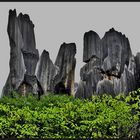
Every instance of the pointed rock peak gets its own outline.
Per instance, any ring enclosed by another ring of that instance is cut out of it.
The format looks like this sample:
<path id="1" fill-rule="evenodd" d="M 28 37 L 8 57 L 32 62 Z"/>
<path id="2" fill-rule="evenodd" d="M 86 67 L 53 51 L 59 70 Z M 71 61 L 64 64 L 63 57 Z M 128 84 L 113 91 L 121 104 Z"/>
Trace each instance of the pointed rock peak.
<path id="1" fill-rule="evenodd" d="M 20 12 L 18 16 L 18 18 L 23 18 L 28 21 L 30 21 L 30 18 L 28 14 L 23 14 Z"/>
<path id="2" fill-rule="evenodd" d="M 23 16 L 24 15 L 20 12 L 18 16 L 18 18 L 22 18 Z"/>
<path id="3" fill-rule="evenodd" d="M 66 43 L 64 42 L 60 45 L 60 49 L 65 49 L 66 47 Z"/>
<path id="4" fill-rule="evenodd" d="M 108 31 L 112 31 L 112 32 L 116 31 L 113 27 Z"/>
<path id="5" fill-rule="evenodd" d="M 49 52 L 44 49 L 42 53 L 40 58 L 42 59 L 51 60 L 50 57 Z"/>
<path id="6" fill-rule="evenodd" d="M 120 32 L 116 30 L 112 27 L 112 28 L 108 30 L 110 31 L 105 32 L 105 33 L 102 39 L 107 36 L 109 35 L 110 36 L 111 34 L 111 37 L 113 33 L 114 34 L 120 36 L 121 36 L 127 40 L 129 39 L 124 35 L 126 34 L 123 34 Z"/>
<path id="7" fill-rule="evenodd" d="M 106 30 L 105 34 L 108 33 L 117 32 L 118 33 L 120 32 L 116 31 L 113 27 L 111 28 L 107 31 Z"/>
<path id="8" fill-rule="evenodd" d="M 116 30 L 112 27 L 113 28 L 109 29 L 110 30 L 105 33 L 113 33 L 114 32 L 125 37 L 125 34 L 123 34 L 120 32 Z"/>
<path id="9" fill-rule="evenodd" d="M 11 8 L 9 11 L 9 16 L 16 16 L 17 15 L 16 10 L 17 9 L 12 10 Z"/>
<path id="10" fill-rule="evenodd" d="M 31 19 L 30 20 L 30 16 L 27 14 L 25 14 L 19 13 L 18 18 L 20 20 L 26 21 L 27 22 L 33 26 L 34 29 L 34 25 Z"/>
<path id="11" fill-rule="evenodd" d="M 23 16 L 25 20 L 30 21 L 30 18 L 28 14 L 24 14 Z"/>
<path id="12" fill-rule="evenodd" d="M 104 36 L 108 35 L 106 34 L 115 33 L 119 33 L 120 35 L 120 32 L 116 31 L 113 27 L 111 28 L 107 31 L 106 31 Z"/>
<path id="13" fill-rule="evenodd" d="M 42 55 L 48 55 L 49 57 L 49 52 L 44 49 L 42 53 Z"/>

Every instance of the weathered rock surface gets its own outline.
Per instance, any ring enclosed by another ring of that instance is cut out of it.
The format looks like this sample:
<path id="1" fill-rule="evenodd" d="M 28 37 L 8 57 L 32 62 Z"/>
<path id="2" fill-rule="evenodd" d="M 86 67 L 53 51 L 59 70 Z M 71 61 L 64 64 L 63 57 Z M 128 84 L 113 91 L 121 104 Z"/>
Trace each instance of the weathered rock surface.
<path id="1" fill-rule="evenodd" d="M 136 87 L 139 88 L 140 86 L 140 53 L 139 51 L 136 55 L 135 59 L 136 67 L 136 71 L 135 75 L 136 81 Z"/>
<path id="2" fill-rule="evenodd" d="M 76 81 L 74 84 L 74 96 L 78 88 L 78 83 Z"/>
<path id="3" fill-rule="evenodd" d="M 85 93 L 82 95 L 85 95 L 81 98 L 90 98 L 95 91 L 96 93 L 96 90 L 97 84 L 99 80 L 102 80 L 102 75 L 100 69 L 101 69 L 100 66 L 100 60 L 101 59 L 97 58 L 94 57 L 90 59 L 90 61 L 81 68 L 80 73 L 81 80 L 84 82 L 84 87 L 85 85 L 84 89 Z M 78 89 L 81 87 L 79 86 L 75 96 L 80 96 L 77 94 L 81 94 L 79 93 L 77 92 L 81 92 L 82 89 Z"/>
<path id="4" fill-rule="evenodd" d="M 121 33 L 116 31 L 115 31 L 114 27 L 104 34 L 104 36 L 101 40 L 98 34 L 93 31 L 86 32 L 84 35 L 84 44 L 83 61 L 87 63 L 81 68 L 80 75 L 81 79 L 80 83 L 84 83 L 85 84 L 80 84 L 74 97 L 91 98 L 93 94 L 101 95 L 105 93 L 108 94 L 112 95 L 113 97 L 119 93 L 124 91 L 125 95 L 136 88 L 136 82 L 138 86 L 139 84 L 138 79 L 135 75 L 139 73 L 139 55 L 137 55 L 134 59 L 130 46 L 129 41 L 127 37 Z M 81 93 L 78 92 L 80 91 Z"/>
<path id="5" fill-rule="evenodd" d="M 4 95 L 8 95 L 10 91 L 15 90 L 17 90 L 20 84 L 24 78 L 25 68 L 25 66 L 23 56 L 21 51 L 22 47 L 23 49 L 24 43 L 22 39 L 22 35 L 20 31 L 20 29 L 18 25 L 18 20 L 16 16 L 16 10 L 10 10 L 9 13 L 9 17 L 7 30 L 9 38 L 10 44 L 10 63 L 9 61 L 10 68 L 10 72 L 7 80 L 5 85 L 3 89 L 3 93 Z"/>
<path id="6" fill-rule="evenodd" d="M 34 30 L 34 26 L 28 15 L 20 13 L 18 17 L 17 16 L 15 8 L 12 12 L 12 10 L 9 11 L 9 17 L 7 30 L 9 38 L 10 44 L 10 72 L 7 80 L 5 85 L 3 89 L 3 95 L 8 95 L 12 90 L 16 90 L 19 91 L 22 83 L 30 84 L 30 88 L 34 94 L 36 94 L 39 89 L 37 81 L 35 74 L 35 71 L 38 59 L 39 59 L 39 54 L 37 48 L 36 50 L 35 41 Z M 27 90 L 28 86 L 25 86 L 24 89 L 26 91 L 31 91 L 31 90 Z M 26 79 L 31 79 L 29 80 L 24 80 Z M 31 78 L 26 78 L 26 77 L 30 77 Z"/>
<path id="7" fill-rule="evenodd" d="M 22 35 L 22 40 L 23 38 L 24 45 L 22 49 L 22 51 L 23 55 L 26 68 L 26 74 L 31 75 L 35 75 L 36 66 L 39 59 L 39 53 L 37 49 L 36 50 L 36 45 L 34 31 L 34 25 L 30 19 L 30 18 L 27 14 L 23 15 L 21 12 L 18 17 L 18 21 L 20 30 Z"/>
<path id="8" fill-rule="evenodd" d="M 102 50 L 103 50 L 102 54 L 103 54 L 101 59 L 102 59 L 103 62 L 102 67 L 104 71 L 111 71 L 111 74 L 115 74 L 116 76 L 120 76 L 122 72 L 123 74 L 125 63 L 128 67 L 129 63 L 129 58 L 132 57 L 132 54 L 128 38 L 127 38 L 121 33 L 114 30 L 114 27 L 107 32 L 105 34 L 102 40 Z"/>
<path id="9" fill-rule="evenodd" d="M 131 91 L 136 89 L 140 87 L 140 52 L 136 56 L 132 55 L 129 41 L 127 37 L 113 28 L 106 32 L 102 40 L 97 33 L 93 31 L 85 32 L 84 37 L 83 60 L 86 64 L 81 68 L 80 73 L 80 80 L 79 84 L 74 83 L 76 61 L 75 57 L 76 51 L 76 43 L 63 43 L 60 47 L 55 63 L 52 62 L 47 51 L 43 51 L 41 56 L 39 60 L 39 53 L 36 47 L 35 37 L 34 32 L 34 25 L 30 19 L 29 15 L 20 13 L 17 17 L 16 10 L 10 10 L 7 30 L 9 38 L 10 46 L 10 63 L 9 61 L 10 71 L 6 83 L 3 89 L 2 95 L 8 95 L 13 90 L 19 91 L 22 95 L 26 95 L 30 92 L 41 95 L 49 91 L 54 92 L 58 94 L 63 93 L 71 95 L 75 95 L 76 98 L 82 98 L 87 99 L 91 98 L 93 94 L 101 95 L 105 93 L 114 96 L 121 92 L 122 92 L 126 95 Z M 36 68 L 38 63 L 38 69 Z"/>
<path id="10" fill-rule="evenodd" d="M 136 85 L 135 80 L 134 74 L 128 70 L 127 66 L 125 65 L 124 71 L 121 77 L 121 83 L 122 87 L 121 91 L 125 93 L 125 95 L 129 94 L 127 93 L 134 90 Z"/>
<path id="11" fill-rule="evenodd" d="M 97 94 L 98 95 L 109 94 L 113 96 L 114 98 L 115 94 L 114 91 L 113 82 L 112 81 L 107 79 L 103 79 L 103 80 L 98 82 L 97 87 L 96 95 Z"/>
<path id="12" fill-rule="evenodd" d="M 48 52 L 45 50 L 44 50 L 41 55 L 39 62 L 37 74 L 37 77 L 42 87 L 44 93 L 47 93 L 49 91 L 53 91 L 53 85 L 54 79 L 58 72 L 58 68 L 54 65 L 49 56 L 49 52 Z"/>
<path id="13" fill-rule="evenodd" d="M 29 93 L 33 93 L 32 94 L 41 96 L 43 93 L 43 91 L 39 81 L 38 80 L 35 75 L 29 75 L 25 74 L 24 77 L 24 79 L 18 88 L 18 92 L 22 94 L 24 96 L 28 95 Z"/>
<path id="14" fill-rule="evenodd" d="M 101 50 L 100 46 L 101 47 L 100 45 L 101 41 L 100 43 L 100 38 L 98 34 L 97 33 L 93 31 L 88 31 L 90 32 L 86 32 L 84 35 L 84 46 L 83 53 L 84 51 L 83 56 L 83 61 L 86 62 L 87 62 L 91 59 L 89 58 L 95 57 L 100 58 L 101 53 L 100 48 Z"/>
<path id="15" fill-rule="evenodd" d="M 87 97 L 86 98 L 87 95 L 85 91 L 86 89 L 85 90 L 86 87 L 85 82 L 81 80 L 78 85 L 78 86 L 77 90 L 75 94 L 75 98 L 77 98 L 86 99 Z"/>
<path id="16" fill-rule="evenodd" d="M 54 92 L 57 93 L 63 92 L 66 93 L 73 95 L 74 93 L 74 79 L 75 69 L 76 61 L 75 57 L 76 51 L 76 44 L 74 43 L 63 43 L 60 47 L 55 63 L 55 64 L 58 68 L 59 69 L 58 73 L 55 77 L 53 85 L 54 85 Z"/>
<path id="17" fill-rule="evenodd" d="M 60 49 L 54 65 L 50 58 L 48 52 L 44 50 L 39 61 L 39 53 L 37 49 L 36 50 L 36 45 L 34 31 L 34 25 L 30 19 L 29 15 L 20 13 L 17 17 L 16 11 L 14 8 L 13 12 L 11 9 L 9 12 L 8 28 L 7 29 L 10 42 L 10 72 L 7 80 L 5 85 L 3 89 L 3 95 L 9 95 L 12 90 L 15 90 L 19 92 L 23 95 L 27 95 L 28 92 L 32 92 L 34 94 L 38 94 L 40 95 L 48 92 L 49 91 L 57 93 L 63 92 L 72 95 L 74 94 L 74 78 L 76 61 L 75 57 L 76 51 L 76 47 L 75 43 L 68 43 L 70 44 L 63 43 L 60 48 Z M 37 68 L 37 63 L 38 65 L 38 71 Z"/>

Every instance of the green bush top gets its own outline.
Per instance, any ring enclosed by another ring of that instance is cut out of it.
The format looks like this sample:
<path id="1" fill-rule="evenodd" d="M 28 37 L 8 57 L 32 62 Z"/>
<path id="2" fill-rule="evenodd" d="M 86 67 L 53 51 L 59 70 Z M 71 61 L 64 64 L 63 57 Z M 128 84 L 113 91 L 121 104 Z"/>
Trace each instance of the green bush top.
<path id="1" fill-rule="evenodd" d="M 124 97 L 123 94 L 120 94 L 114 98 L 109 95 L 97 96 L 93 96 L 91 100 L 85 100 L 75 99 L 74 97 L 65 95 L 56 95 L 50 94 L 47 96 L 42 96 L 40 100 L 37 100 L 37 98 L 31 95 L 27 97 L 23 97 L 13 92 L 13 97 L 11 98 L 5 96 L 0 99 L 0 137 L 3 138 L 15 137 L 18 138 L 123 138 L 135 138 L 140 137 L 140 123 L 139 119 L 140 113 L 140 88 L 136 91 L 131 92 L 128 96 Z"/>

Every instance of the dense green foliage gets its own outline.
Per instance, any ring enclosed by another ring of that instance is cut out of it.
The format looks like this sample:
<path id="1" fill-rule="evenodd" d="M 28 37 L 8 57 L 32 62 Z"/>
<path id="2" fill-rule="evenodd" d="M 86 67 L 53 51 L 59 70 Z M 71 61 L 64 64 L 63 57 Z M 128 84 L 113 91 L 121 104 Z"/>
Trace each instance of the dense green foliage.
<path id="1" fill-rule="evenodd" d="M 82 138 L 115 138 L 130 137 L 128 138 L 140 137 L 140 123 L 139 119 L 140 113 L 140 89 L 136 90 L 138 91 L 131 92 L 128 96 L 124 97 L 123 94 L 120 94 L 114 98 L 108 95 L 104 95 L 101 97 L 97 96 L 93 96 L 91 101 L 87 100 L 74 99 L 73 97 L 65 95 L 54 95 L 42 96 L 40 100 L 37 100 L 37 98 L 31 95 L 27 97 L 22 97 L 14 93 L 12 98 L 6 97 L 2 97 L 0 100 L 0 137 L 3 138 L 13 137 L 20 138 Z"/>

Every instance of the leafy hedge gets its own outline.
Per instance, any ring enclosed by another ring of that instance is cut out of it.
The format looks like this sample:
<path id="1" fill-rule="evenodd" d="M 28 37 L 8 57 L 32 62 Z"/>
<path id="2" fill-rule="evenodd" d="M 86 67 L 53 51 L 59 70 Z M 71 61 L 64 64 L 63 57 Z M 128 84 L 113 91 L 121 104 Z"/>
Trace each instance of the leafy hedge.
<path id="1" fill-rule="evenodd" d="M 120 94 L 114 98 L 108 95 L 98 96 L 93 96 L 91 100 L 84 100 L 76 99 L 70 96 L 64 95 L 54 95 L 42 96 L 40 100 L 35 97 L 30 95 L 27 97 L 22 97 L 14 93 L 12 98 L 6 97 L 2 97 L 0 100 L 0 138 L 7 138 L 11 137 L 22 138 L 101 138 L 120 138 L 124 137 L 135 138 L 140 137 L 140 123 L 139 119 L 140 113 L 140 88 L 136 91 L 131 92 L 127 97 L 122 96 L 124 94 Z"/>

